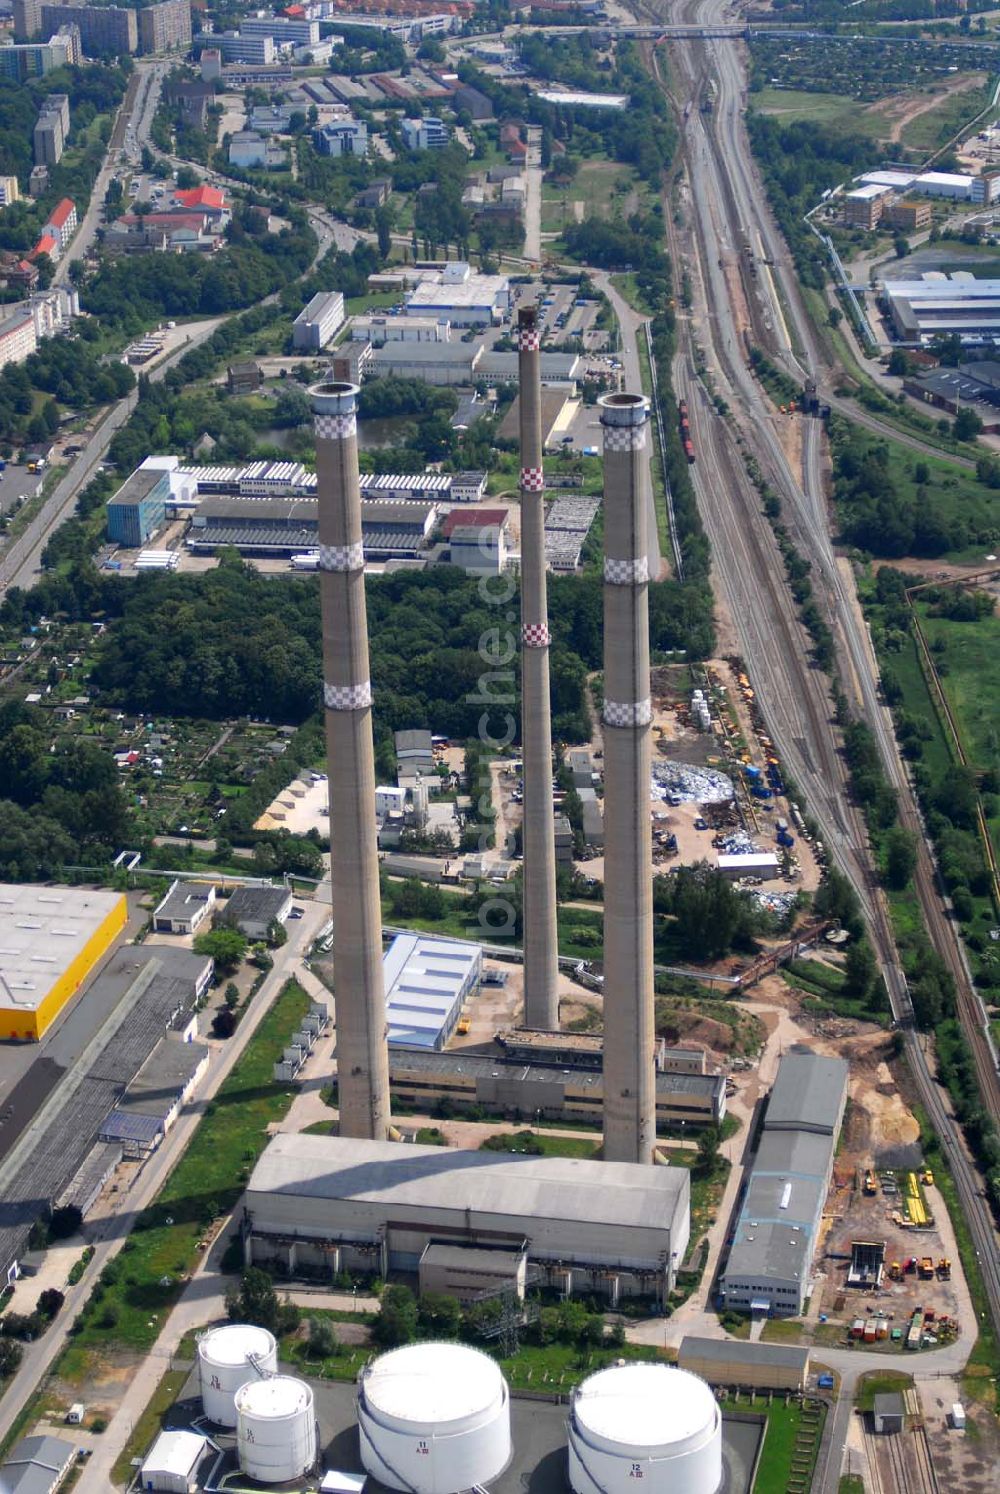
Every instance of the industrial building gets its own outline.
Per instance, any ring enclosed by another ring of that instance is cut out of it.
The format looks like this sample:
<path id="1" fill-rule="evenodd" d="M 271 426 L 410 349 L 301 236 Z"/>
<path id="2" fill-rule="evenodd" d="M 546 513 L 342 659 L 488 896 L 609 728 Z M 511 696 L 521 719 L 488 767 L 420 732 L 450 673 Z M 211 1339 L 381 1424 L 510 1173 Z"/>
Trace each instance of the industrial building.
<path id="1" fill-rule="evenodd" d="M 107 539 L 128 548 L 139 548 L 149 542 L 165 524 L 167 503 L 171 490 L 170 474 L 167 470 L 148 467 L 144 465 L 134 472 L 107 502 Z"/>
<path id="2" fill-rule="evenodd" d="M 728 1257 L 719 1280 L 719 1298 L 726 1307 L 758 1314 L 795 1316 L 803 1310 L 814 1249 L 828 1189 L 847 1092 L 848 1066 L 844 1061 L 791 1051 L 782 1057 L 764 1117 L 761 1138 L 746 1183 Z"/>
<path id="3" fill-rule="evenodd" d="M 495 1039 L 504 1056 L 512 1062 L 539 1063 L 601 1071 L 603 1059 L 603 1038 L 600 1034 L 534 1029 L 521 1026 L 497 1032 Z M 658 1038 L 654 1045 L 654 1059 L 658 1072 L 704 1075 L 706 1071 L 705 1054 L 702 1049 L 669 1047 L 664 1038 Z"/>
<path id="4" fill-rule="evenodd" d="M 523 1250 L 481 1249 L 442 1243 L 428 1243 L 420 1259 L 418 1275 L 419 1294 L 438 1293 L 454 1296 L 459 1302 L 468 1303 L 482 1300 L 485 1296 L 511 1293 L 520 1301 L 524 1300 L 527 1282 L 527 1253 Z"/>
<path id="5" fill-rule="evenodd" d="M 327 345 L 343 325 L 345 318 L 343 294 L 339 292 L 323 292 L 315 294 L 293 323 L 293 345 L 296 351 L 319 352 Z"/>
<path id="6" fill-rule="evenodd" d="M 205 496 L 194 515 L 185 542 L 193 553 L 211 553 L 230 546 L 250 556 L 296 556 L 317 547 L 319 514 L 316 498 L 258 498 Z M 362 504 L 362 531 L 365 559 L 376 560 L 410 557 L 425 549 L 438 514 L 434 503 L 392 503 L 385 501 L 370 501 Z"/>
<path id="7" fill-rule="evenodd" d="M 932 272 L 917 280 L 885 280 L 880 296 L 896 333 L 902 341 L 911 344 L 920 344 L 955 334 L 968 343 L 992 341 L 1000 331 L 1000 280 L 973 277 L 970 273 L 959 271 L 949 277 L 939 272 Z"/>
<path id="8" fill-rule="evenodd" d="M 38 1041 L 125 927 L 127 916 L 126 898 L 120 893 L 77 888 L 0 883 L 0 918 L 3 924 L 4 949 L 0 950 L 0 1040 Z"/>
<path id="9" fill-rule="evenodd" d="M 981 418 L 985 433 L 995 433 L 1000 427 L 1000 364 L 988 359 L 959 365 L 956 369 L 944 366 L 908 374 L 903 381 L 903 391 L 924 403 L 953 415 L 961 408 L 971 408 Z"/>
<path id="10" fill-rule="evenodd" d="M 0 1280 L 14 1280 L 34 1221 L 60 1197 L 88 1160 L 103 1122 L 167 1030 L 184 1039 L 191 1033 L 195 1007 L 211 979 L 213 962 L 187 951 L 146 945 L 124 947 L 115 952 L 96 978 L 93 996 L 99 1007 L 112 1013 L 75 1069 L 66 1074 L 37 1073 L 33 1067 L 22 1082 L 30 1087 L 29 1125 L 4 1136 L 5 1151 L 0 1157 L 0 1193 L 6 1205 L 0 1228 Z"/>
<path id="11" fill-rule="evenodd" d="M 554 1122 L 566 1121 L 601 1126 L 604 1102 L 604 1077 L 600 1069 L 567 1066 L 557 1060 L 526 1062 L 520 1058 L 463 1050 L 448 1052 L 423 1052 L 394 1049 L 390 1056 L 390 1078 L 394 1097 L 424 1114 L 445 1098 L 458 1109 L 474 1106 L 515 1118 L 537 1115 Z M 690 1128 L 692 1132 L 720 1123 L 726 1112 L 725 1078 L 721 1075 L 659 1072 L 655 1073 L 655 1110 L 658 1130 Z"/>
<path id="12" fill-rule="evenodd" d="M 932 219 L 931 203 L 904 199 L 890 201 L 883 209 L 882 220 L 886 226 L 902 232 L 914 232 L 930 227 Z"/>
<path id="13" fill-rule="evenodd" d="M 445 317 L 455 326 L 486 326 L 498 324 L 508 315 L 510 306 L 509 278 L 504 275 L 487 275 L 474 273 L 467 262 L 450 262 L 436 279 L 424 280 L 406 294 L 406 304 L 411 315 Z"/>
<path id="14" fill-rule="evenodd" d="M 245 1193 L 242 1226 L 246 1264 L 276 1264 L 293 1275 L 351 1270 L 416 1272 L 426 1244 L 443 1237 L 476 1248 L 525 1242 L 530 1264 L 552 1283 L 567 1291 L 595 1291 L 617 1300 L 620 1295 L 650 1294 L 664 1301 L 688 1246 L 690 1183 L 688 1169 L 446 1149 L 388 1142 L 300 1134 L 274 1136 L 255 1166 Z"/>
<path id="15" fill-rule="evenodd" d="M 153 927 L 156 932 L 186 935 L 194 934 L 206 918 L 212 913 L 216 899 L 215 887 L 212 883 L 204 884 L 175 880 L 153 913 Z"/>
<path id="16" fill-rule="evenodd" d="M 274 63 L 276 55 L 275 43 L 270 36 L 244 34 L 240 32 L 224 32 L 212 34 L 213 50 L 217 49 L 225 60 L 259 66 L 268 66 Z"/>
<path id="17" fill-rule="evenodd" d="M 455 1029 L 466 1001 L 478 992 L 482 971 L 482 950 L 478 944 L 417 934 L 399 934 L 393 941 L 383 959 L 389 1047 L 441 1049 Z"/>
<path id="18" fill-rule="evenodd" d="M 681 1342 L 678 1355 L 678 1365 L 707 1381 L 711 1386 L 787 1391 L 798 1395 L 805 1390 L 809 1373 L 810 1351 L 808 1347 L 747 1342 L 734 1339 L 709 1339 L 687 1335 Z"/>
<path id="19" fill-rule="evenodd" d="M 127 1156 L 130 1152 L 133 1124 L 137 1121 L 143 1133 L 152 1129 L 150 1122 L 156 1125 L 155 1144 L 169 1131 L 182 1107 L 194 1092 L 209 1066 L 210 1049 L 201 1042 L 187 1041 L 171 1033 L 161 1039 L 129 1085 L 122 1098 L 106 1119 L 99 1132 L 99 1140 L 123 1145 Z"/>
<path id="20" fill-rule="evenodd" d="M 284 925 L 293 907 L 292 893 L 285 887 L 250 886 L 246 885 L 235 889 L 217 914 L 217 923 L 237 928 L 247 939 L 262 940 L 268 937 L 271 929 L 275 924 Z"/>
<path id="21" fill-rule="evenodd" d="M 188 1430 L 169 1430 L 160 1432 L 141 1466 L 141 1488 L 146 1491 L 161 1491 L 165 1494 L 188 1494 L 198 1484 L 197 1471 L 208 1446 L 207 1437 Z"/>
<path id="22" fill-rule="evenodd" d="M 875 230 L 882 217 L 886 201 L 891 195 L 891 190 L 874 183 L 869 183 L 843 194 L 842 201 L 843 220 L 846 226 L 859 227 L 867 231 Z"/>
<path id="23" fill-rule="evenodd" d="M 872 1415 L 873 1429 L 878 1434 L 890 1434 L 904 1432 L 906 1413 L 904 1397 L 899 1392 L 875 1394 Z"/>

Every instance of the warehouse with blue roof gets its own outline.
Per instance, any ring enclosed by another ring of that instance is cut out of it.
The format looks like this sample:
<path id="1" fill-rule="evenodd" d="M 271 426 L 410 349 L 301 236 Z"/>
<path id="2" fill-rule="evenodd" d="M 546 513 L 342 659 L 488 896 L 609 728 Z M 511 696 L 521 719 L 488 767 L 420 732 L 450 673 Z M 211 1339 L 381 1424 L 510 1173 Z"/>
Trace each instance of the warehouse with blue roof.
<path id="1" fill-rule="evenodd" d="M 384 955 L 384 975 L 389 1046 L 440 1050 L 454 1031 L 466 1001 L 478 991 L 482 975 L 482 949 L 477 945 L 463 941 L 435 938 L 417 934 L 399 934 Z"/>

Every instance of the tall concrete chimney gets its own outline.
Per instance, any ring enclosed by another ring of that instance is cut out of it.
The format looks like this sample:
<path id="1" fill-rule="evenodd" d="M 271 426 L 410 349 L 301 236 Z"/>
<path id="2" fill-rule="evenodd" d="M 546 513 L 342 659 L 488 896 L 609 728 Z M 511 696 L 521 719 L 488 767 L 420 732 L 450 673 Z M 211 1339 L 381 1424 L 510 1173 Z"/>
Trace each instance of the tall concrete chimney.
<path id="1" fill-rule="evenodd" d="M 653 1160 L 656 1136 L 655 1119 L 653 935 L 650 803 L 651 765 L 651 716 L 648 616 L 647 488 L 648 472 L 644 452 L 649 411 L 643 395 L 621 393 L 600 398 L 604 445 L 604 869 L 604 1159 L 646 1164 Z"/>
<path id="2" fill-rule="evenodd" d="M 385 1140 L 390 1129 L 390 1107 L 375 806 L 375 785 L 370 678 L 356 429 L 356 385 L 331 381 L 311 388 L 316 448 L 325 717 L 329 789 L 332 902 L 335 960 L 336 1024 L 340 1135 Z"/>
<path id="3" fill-rule="evenodd" d="M 523 828 L 524 1024 L 531 1028 L 555 1029 L 559 1026 L 558 967 L 550 689 L 544 527 L 543 474 L 541 429 L 540 338 L 534 306 L 521 308 L 518 313 L 520 437 L 522 740 L 524 792 Z"/>

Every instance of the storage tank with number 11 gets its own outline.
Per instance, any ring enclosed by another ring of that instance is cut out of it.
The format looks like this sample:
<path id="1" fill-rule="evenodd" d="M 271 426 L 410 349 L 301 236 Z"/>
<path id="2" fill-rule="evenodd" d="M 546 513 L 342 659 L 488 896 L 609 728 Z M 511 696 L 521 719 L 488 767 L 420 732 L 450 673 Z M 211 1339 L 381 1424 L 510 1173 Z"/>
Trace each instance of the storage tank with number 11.
<path id="1" fill-rule="evenodd" d="M 407 1494 L 455 1494 L 491 1482 L 506 1468 L 511 1456 L 509 1388 L 496 1362 L 480 1351 L 454 1343 L 423 1343 L 387 1352 L 360 1373 L 358 1391 L 358 1416 L 362 1462 L 367 1472 L 389 1488 Z"/>

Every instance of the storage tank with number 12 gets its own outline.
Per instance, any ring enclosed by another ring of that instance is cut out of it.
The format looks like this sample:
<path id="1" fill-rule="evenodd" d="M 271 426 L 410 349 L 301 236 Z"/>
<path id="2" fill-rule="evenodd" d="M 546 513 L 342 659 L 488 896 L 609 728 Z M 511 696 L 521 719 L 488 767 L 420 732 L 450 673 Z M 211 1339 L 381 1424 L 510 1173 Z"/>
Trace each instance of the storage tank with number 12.
<path id="1" fill-rule="evenodd" d="M 575 1494 L 634 1494 L 639 1479 L 645 1494 L 717 1494 L 722 1481 L 722 1434 L 720 1409 L 708 1384 L 689 1372 L 665 1365 L 620 1363 L 589 1376 L 574 1393 L 568 1426 L 569 1454 L 569 1482 Z"/>
<path id="2" fill-rule="evenodd" d="M 242 1386 L 236 1395 L 238 1457 L 241 1471 L 247 1476 L 265 1484 L 277 1484 L 299 1479 L 315 1466 L 317 1455 L 317 1431 L 312 1390 L 306 1383 L 291 1377 L 278 1375 L 264 1380 L 255 1379 Z"/>

